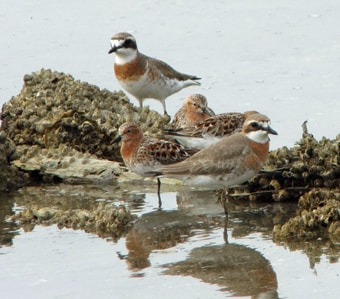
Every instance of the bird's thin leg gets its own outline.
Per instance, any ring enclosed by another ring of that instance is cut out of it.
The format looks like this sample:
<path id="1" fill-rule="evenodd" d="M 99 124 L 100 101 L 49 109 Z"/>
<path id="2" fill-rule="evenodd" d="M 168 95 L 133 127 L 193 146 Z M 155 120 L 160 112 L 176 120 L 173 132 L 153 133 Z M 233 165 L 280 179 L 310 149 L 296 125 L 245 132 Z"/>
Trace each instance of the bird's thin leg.
<path id="1" fill-rule="evenodd" d="M 159 178 L 157 178 L 157 192 L 158 198 L 159 208 L 161 208 L 162 204 L 160 193 L 161 182 Z"/>
<path id="2" fill-rule="evenodd" d="M 224 226 L 223 237 L 226 244 L 228 244 L 228 229 L 227 231 L 228 227 L 228 215 L 226 215 L 225 220 Z"/>
<path id="3" fill-rule="evenodd" d="M 227 230 L 228 224 L 228 217 L 227 200 L 227 192 L 225 188 L 217 190 L 218 202 L 223 206 L 225 214 L 225 222 L 223 234 L 224 239 L 227 244 L 228 242 L 228 234 Z"/>
<path id="4" fill-rule="evenodd" d="M 215 189 L 215 193 L 217 198 L 217 203 L 221 204 L 222 206 L 222 195 L 223 189 L 217 189 L 216 191 Z"/>
<path id="5" fill-rule="evenodd" d="M 216 191 L 217 195 L 217 202 L 223 206 L 225 213 L 226 217 L 228 217 L 227 202 L 227 192 L 225 188 L 221 189 L 219 189 Z"/>
<path id="6" fill-rule="evenodd" d="M 169 115 L 166 110 L 166 108 L 165 99 L 161 100 L 160 101 L 162 105 L 163 109 L 163 111 L 165 116 L 169 116 Z"/>
<path id="7" fill-rule="evenodd" d="M 222 189 L 222 194 L 221 198 L 224 210 L 226 217 L 227 219 L 228 217 L 227 201 L 227 193 L 226 189 Z"/>

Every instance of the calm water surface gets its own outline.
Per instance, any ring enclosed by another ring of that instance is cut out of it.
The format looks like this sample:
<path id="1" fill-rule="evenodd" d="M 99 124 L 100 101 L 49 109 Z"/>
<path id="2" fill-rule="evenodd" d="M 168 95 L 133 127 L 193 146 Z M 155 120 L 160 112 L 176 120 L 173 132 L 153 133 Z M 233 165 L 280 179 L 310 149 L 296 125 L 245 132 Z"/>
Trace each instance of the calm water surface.
<path id="1" fill-rule="evenodd" d="M 229 216 L 227 222 L 222 208 L 216 201 L 214 192 L 184 189 L 178 192 L 163 193 L 163 208 L 159 211 L 156 194 L 144 189 L 128 192 L 116 187 L 104 186 L 59 186 L 27 187 L 17 192 L 1 196 L 0 241 L 0 294 L 5 294 L 5 298 L 35 298 L 38 293 L 41 298 L 91 298 L 95 297 L 108 298 L 214 298 L 236 297 L 269 298 L 337 298 L 340 289 L 339 284 L 340 268 L 339 264 L 340 244 L 333 241 L 319 239 L 313 242 L 273 243 L 272 230 L 274 224 L 285 222 L 294 213 L 296 206 L 292 203 L 263 203 L 229 202 Z M 28 207 L 39 207 L 54 206 L 64 210 L 77 208 L 90 209 L 103 200 L 113 204 L 125 204 L 139 216 L 132 229 L 120 239 L 104 238 L 78 230 L 60 229 L 55 225 L 49 226 L 20 225 L 6 221 L 4 216 Z"/>

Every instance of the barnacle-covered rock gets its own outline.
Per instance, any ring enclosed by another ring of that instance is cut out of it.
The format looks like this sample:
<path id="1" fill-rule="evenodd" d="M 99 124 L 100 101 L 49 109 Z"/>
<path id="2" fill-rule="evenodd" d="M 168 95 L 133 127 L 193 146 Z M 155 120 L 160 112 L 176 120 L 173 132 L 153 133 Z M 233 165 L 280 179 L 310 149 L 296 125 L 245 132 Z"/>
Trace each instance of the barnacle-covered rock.
<path id="1" fill-rule="evenodd" d="M 42 148 L 57 148 L 62 144 L 67 145 L 81 152 L 87 152 L 102 158 L 113 160 L 120 160 L 118 145 L 112 146 L 112 140 L 116 137 L 119 126 L 123 123 L 129 121 L 137 122 L 147 133 L 158 134 L 169 120 L 146 107 L 140 109 L 131 104 L 123 92 L 112 92 L 100 89 L 96 86 L 74 79 L 71 75 L 49 70 L 43 70 L 24 76 L 24 85 L 20 94 L 4 104 L 2 111 L 2 128 L 16 145 L 37 145 Z"/>
<path id="2" fill-rule="evenodd" d="M 292 218 L 282 226 L 278 225 L 274 227 L 274 239 L 279 240 L 293 238 L 300 238 L 313 239 L 324 236 L 328 234 L 332 235 L 333 238 L 340 240 L 340 190 L 331 190 L 327 189 L 313 188 L 312 190 L 306 193 L 299 198 L 297 216 Z"/>
<path id="3" fill-rule="evenodd" d="M 306 122 L 302 125 L 303 129 L 303 136 L 296 146 L 290 149 L 290 150 L 284 147 L 271 152 L 264 169 L 277 169 L 276 177 L 279 177 L 281 184 L 284 188 L 305 187 L 317 187 L 338 188 L 340 185 L 340 134 L 333 140 L 323 137 L 319 142 L 314 138 L 312 134 L 308 133 L 306 123 Z"/>
<path id="4" fill-rule="evenodd" d="M 156 135 L 160 133 L 169 120 L 146 107 L 138 108 L 131 104 L 123 92 L 111 92 L 107 90 L 101 90 L 96 86 L 76 80 L 71 75 L 49 70 L 43 70 L 24 76 L 24 85 L 20 94 L 3 105 L 1 117 L 2 122 L 1 127 L 2 133 L 11 138 L 18 149 L 16 157 L 8 149 L 5 157 L 1 157 L 4 163 L 11 157 L 14 165 L 32 175 L 38 174 L 38 178 L 42 181 L 49 181 L 54 178 L 58 178 L 66 182 L 108 181 L 114 179 L 124 172 L 122 167 L 111 161 L 122 161 L 119 150 L 120 144 L 111 144 L 118 133 L 118 129 L 121 124 L 128 121 L 138 122 L 146 133 Z M 0 190 L 7 187 L 12 178 L 1 180 Z M 2 172 L 1 176 L 8 177 L 7 173 Z M 17 170 L 13 166 L 12 173 Z"/>

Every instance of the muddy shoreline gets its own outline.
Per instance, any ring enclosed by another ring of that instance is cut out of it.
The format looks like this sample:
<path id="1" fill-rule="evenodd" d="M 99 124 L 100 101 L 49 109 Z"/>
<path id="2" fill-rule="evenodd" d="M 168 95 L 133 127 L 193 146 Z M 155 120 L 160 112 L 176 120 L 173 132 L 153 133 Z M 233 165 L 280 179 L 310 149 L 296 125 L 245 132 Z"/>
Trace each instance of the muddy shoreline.
<path id="1" fill-rule="evenodd" d="M 169 126 L 169 120 L 146 107 L 141 110 L 131 104 L 124 93 L 101 90 L 94 85 L 76 80 L 70 75 L 43 69 L 24 77 L 24 85 L 20 94 L 3 105 L 1 116 L 2 121 L 0 133 L 0 191 L 7 192 L 28 185 L 38 185 L 46 183 L 87 184 L 107 184 L 115 186 L 122 184 L 153 184 L 151 182 L 131 173 L 122 165 L 118 147 L 111 144 L 120 125 L 127 121 L 134 121 L 141 124 L 144 131 L 148 134 L 159 136 L 162 130 Z M 228 190 L 230 198 L 240 200 L 276 202 L 294 201 L 299 203 L 296 215 L 283 225 L 275 225 L 272 236 L 278 241 L 297 238 L 314 239 L 323 236 L 340 240 L 340 134 L 332 140 L 325 138 L 317 140 L 308 132 L 307 124 L 302 124 L 302 137 L 293 148 L 283 147 L 271 152 L 262 172 L 245 184 Z M 105 236 L 109 235 L 117 238 L 132 227 L 132 223 L 136 218 L 123 206 L 108 206 L 102 205 L 92 210 L 80 209 L 67 213 L 51 207 L 30 207 L 14 215 L 10 215 L 9 220 L 23 223 L 48 224 L 84 229 Z M 165 180 L 166 188 L 176 191 L 179 187 L 177 181 Z"/>

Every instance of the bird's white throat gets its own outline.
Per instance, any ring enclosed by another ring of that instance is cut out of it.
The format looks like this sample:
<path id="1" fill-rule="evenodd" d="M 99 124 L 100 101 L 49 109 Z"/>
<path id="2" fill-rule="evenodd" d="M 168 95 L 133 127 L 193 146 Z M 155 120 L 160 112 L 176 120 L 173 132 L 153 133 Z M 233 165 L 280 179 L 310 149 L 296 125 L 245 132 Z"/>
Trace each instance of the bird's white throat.
<path id="1" fill-rule="evenodd" d="M 120 65 L 131 62 L 132 61 L 137 57 L 137 51 L 136 49 L 128 48 L 119 48 L 115 53 L 115 63 Z"/>
<path id="2" fill-rule="evenodd" d="M 246 134 L 248 138 L 257 143 L 265 144 L 266 143 L 269 141 L 268 132 L 264 130 L 256 130 L 258 131 L 253 131 L 249 132 Z"/>

